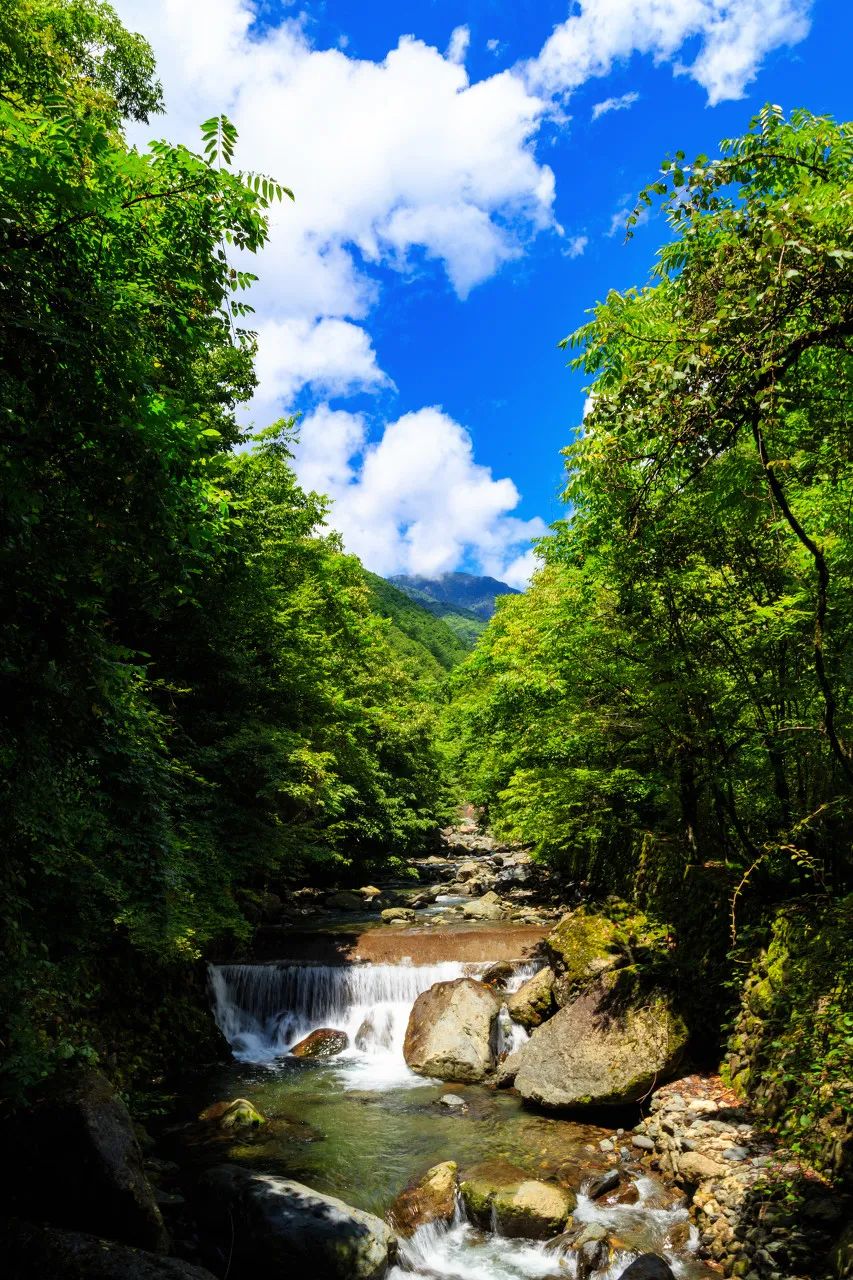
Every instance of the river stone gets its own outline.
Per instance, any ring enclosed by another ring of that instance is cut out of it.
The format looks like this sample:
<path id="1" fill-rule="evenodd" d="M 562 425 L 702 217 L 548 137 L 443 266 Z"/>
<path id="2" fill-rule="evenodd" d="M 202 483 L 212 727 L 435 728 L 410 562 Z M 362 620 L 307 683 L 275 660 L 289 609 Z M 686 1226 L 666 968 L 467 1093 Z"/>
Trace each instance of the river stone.
<path id="1" fill-rule="evenodd" d="M 6 1155 L 8 1167 L 13 1167 L 16 1199 L 20 1214 L 75 1231 L 82 1231 L 157 1252 L 166 1252 L 168 1238 L 160 1212 L 144 1171 L 142 1152 L 127 1109 L 103 1074 L 89 1066 L 75 1068 L 57 1078 L 41 1101 L 9 1131 Z"/>
<path id="2" fill-rule="evenodd" d="M 349 1042 L 348 1036 L 344 1031 L 328 1028 L 322 1028 L 314 1031 L 290 1049 L 291 1055 L 299 1059 L 328 1058 L 343 1052 L 348 1046 Z"/>
<path id="3" fill-rule="evenodd" d="M 479 1082 L 495 1065 L 491 1036 L 492 1024 L 500 1008 L 500 1002 L 492 989 L 470 978 L 463 978 L 435 984 L 417 998 L 410 1013 L 404 1044 L 404 1057 L 409 1066 L 419 1074 L 460 1082 Z"/>
<path id="4" fill-rule="evenodd" d="M 675 1280 L 674 1273 L 666 1262 L 657 1255 L 646 1253 L 635 1259 L 621 1275 L 619 1280 Z"/>
<path id="5" fill-rule="evenodd" d="M 514 1021 L 529 1029 L 539 1025 L 548 1017 L 552 1010 L 552 993 L 555 977 L 553 970 L 546 966 L 522 984 L 518 990 L 507 997 L 507 1008 Z"/>
<path id="6" fill-rule="evenodd" d="M 398 1234 L 408 1237 L 421 1225 L 434 1221 L 450 1222 L 454 1216 L 456 1201 L 456 1182 L 457 1164 L 451 1160 L 432 1167 L 416 1184 L 407 1188 L 397 1197 L 389 1213 L 390 1222 Z"/>
<path id="7" fill-rule="evenodd" d="M 679 1180 L 688 1183 L 695 1183 L 714 1178 L 721 1178 L 727 1176 L 730 1171 L 726 1166 L 698 1152 L 688 1151 L 681 1153 L 678 1157 Z"/>
<path id="8" fill-rule="evenodd" d="M 324 1195 L 296 1181 L 260 1174 L 238 1166 L 222 1165 L 206 1172 L 200 1180 L 200 1209 L 211 1229 L 216 1230 L 227 1251 L 232 1251 L 237 1267 L 272 1275 L 310 1275 L 313 1280 L 379 1280 L 396 1253 L 396 1239 L 387 1224 L 372 1214 L 353 1208 L 335 1197 Z"/>
<path id="9" fill-rule="evenodd" d="M 561 1007 L 569 1003 L 576 994 L 602 973 L 625 963 L 623 931 L 612 921 L 603 916 L 589 913 L 582 906 L 563 916 L 546 940 L 546 948 L 557 976 L 553 989 L 555 1002 Z"/>
<path id="10" fill-rule="evenodd" d="M 232 1101 L 221 1101 L 213 1104 L 200 1113 L 199 1120 L 210 1123 L 214 1123 L 223 1130 L 252 1127 L 258 1128 L 265 1123 L 265 1119 L 252 1103 L 246 1099 L 239 1098 Z"/>
<path id="11" fill-rule="evenodd" d="M 216 1280 L 210 1271 L 182 1260 L 134 1248 L 90 1235 L 24 1222 L 0 1223 L 3 1246 L 4 1274 L 17 1280 Z"/>
<path id="12" fill-rule="evenodd" d="M 382 920 L 388 923 L 407 923 L 415 919 L 415 911 L 411 908 L 397 907 L 390 907 L 382 910 L 380 914 Z"/>
<path id="13" fill-rule="evenodd" d="M 504 913 L 504 908 L 498 895 L 493 891 L 489 891 L 482 896 L 464 905 L 463 916 L 468 919 L 491 920 L 503 919 Z"/>
<path id="14" fill-rule="evenodd" d="M 619 1105 L 638 1101 L 674 1073 L 688 1040 L 686 1028 L 663 992 L 643 990 L 635 985 L 633 970 L 602 975 L 596 982 L 532 1033 L 529 1041 L 520 1050 L 514 1086 L 524 1099 L 551 1108 L 571 1108 Z"/>
<path id="15" fill-rule="evenodd" d="M 356 912 L 364 910 L 364 902 L 361 894 L 350 890 L 342 890 L 330 894 L 325 900 L 325 906 L 330 909 Z"/>
<path id="16" fill-rule="evenodd" d="M 548 1239 L 562 1231 L 576 1204 L 575 1195 L 563 1187 L 533 1179 L 526 1171 L 503 1160 L 493 1160 L 476 1165 L 461 1176 L 459 1186 L 461 1196 L 470 1219 L 483 1229 L 496 1230 L 506 1236 L 536 1239 Z"/>

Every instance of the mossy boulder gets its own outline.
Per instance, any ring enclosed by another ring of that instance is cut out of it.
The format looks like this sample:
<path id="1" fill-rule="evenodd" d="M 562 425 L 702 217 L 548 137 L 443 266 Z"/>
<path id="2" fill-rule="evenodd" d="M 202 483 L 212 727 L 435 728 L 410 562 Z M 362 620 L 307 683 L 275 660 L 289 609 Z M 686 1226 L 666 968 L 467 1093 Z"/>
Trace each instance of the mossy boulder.
<path id="1" fill-rule="evenodd" d="M 452 1161 L 446 1161 L 429 1169 L 423 1177 L 399 1195 L 392 1206 L 389 1215 L 390 1222 L 399 1235 L 409 1236 L 420 1226 L 433 1221 L 449 1222 L 453 1218 L 456 1202 L 456 1184 L 457 1164 Z"/>
<path id="2" fill-rule="evenodd" d="M 468 1215 L 476 1224 L 486 1229 L 496 1229 L 505 1236 L 535 1239 L 547 1239 L 563 1231 L 576 1203 L 573 1193 L 555 1184 L 534 1179 L 524 1170 L 505 1161 L 497 1160 L 482 1163 L 465 1172 L 460 1179 L 460 1193 Z"/>
<path id="3" fill-rule="evenodd" d="M 554 999 L 560 1007 L 567 1005 L 574 995 L 604 972 L 627 963 L 626 947 L 627 937 L 624 929 L 606 916 L 588 912 L 583 906 L 564 915 L 546 940 L 546 947 L 556 978 L 553 989 Z"/>
<path id="4" fill-rule="evenodd" d="M 239 1098 L 232 1101 L 218 1101 L 200 1113 L 199 1120 L 212 1124 L 225 1131 L 246 1128 L 257 1129 L 266 1123 L 265 1118 L 248 1099 Z"/>
<path id="5" fill-rule="evenodd" d="M 520 1049 L 514 1085 L 524 1099 L 554 1109 L 615 1106 L 638 1101 L 674 1074 L 689 1039 L 686 1027 L 665 990 L 649 986 L 633 968 L 605 973 L 554 1016 L 532 1032 L 530 1040 Z"/>

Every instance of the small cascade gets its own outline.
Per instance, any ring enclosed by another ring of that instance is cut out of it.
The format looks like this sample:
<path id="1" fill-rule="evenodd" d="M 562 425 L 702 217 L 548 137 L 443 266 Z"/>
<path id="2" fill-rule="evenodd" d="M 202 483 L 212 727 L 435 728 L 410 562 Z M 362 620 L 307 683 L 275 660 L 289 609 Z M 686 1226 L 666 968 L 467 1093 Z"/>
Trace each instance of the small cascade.
<path id="1" fill-rule="evenodd" d="M 417 996 L 434 984 L 480 973 L 484 966 L 450 962 L 420 966 L 405 964 L 357 964 L 341 966 L 306 964 L 272 965 L 225 965 L 209 967 L 215 1019 L 238 1061 L 266 1064 L 285 1055 L 292 1046 L 317 1028 L 328 1027 L 346 1031 L 351 1045 L 335 1062 L 369 1066 L 372 1075 L 406 1073 L 402 1049 L 410 1010 Z"/>

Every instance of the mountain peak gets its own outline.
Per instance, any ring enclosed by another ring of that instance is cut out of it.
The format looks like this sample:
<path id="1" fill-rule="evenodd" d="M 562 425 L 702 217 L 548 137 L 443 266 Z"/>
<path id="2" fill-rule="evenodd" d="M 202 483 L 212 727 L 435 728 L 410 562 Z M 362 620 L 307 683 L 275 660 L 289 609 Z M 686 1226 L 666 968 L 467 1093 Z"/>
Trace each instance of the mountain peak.
<path id="1" fill-rule="evenodd" d="M 395 586 L 439 616 L 447 612 L 460 612 L 485 620 L 491 618 L 495 611 L 495 598 L 500 595 L 521 594 L 508 585 L 492 577 L 475 575 L 463 572 L 453 572 L 434 578 L 417 575 L 395 575 L 389 579 Z"/>

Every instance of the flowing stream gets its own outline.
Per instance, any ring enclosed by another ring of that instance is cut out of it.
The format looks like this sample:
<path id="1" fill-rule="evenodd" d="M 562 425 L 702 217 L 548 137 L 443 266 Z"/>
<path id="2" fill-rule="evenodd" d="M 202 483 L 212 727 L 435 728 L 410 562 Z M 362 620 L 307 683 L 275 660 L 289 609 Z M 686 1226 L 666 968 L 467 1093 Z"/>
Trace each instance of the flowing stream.
<path id="1" fill-rule="evenodd" d="M 401 1050 L 411 1007 L 418 995 L 437 982 L 483 975 L 487 964 L 446 961 L 439 963 L 272 964 L 210 966 L 210 985 L 215 1019 L 236 1059 L 216 1083 L 223 1097 L 246 1093 L 271 1120 L 256 1136 L 239 1140 L 228 1156 L 265 1172 L 292 1177 L 383 1216 L 399 1192 L 432 1165 L 451 1158 L 463 1168 L 486 1159 L 508 1160 L 541 1178 L 576 1169 L 580 1185 L 585 1171 L 603 1168 L 598 1143 L 609 1131 L 526 1111 L 514 1095 L 475 1086 L 447 1085 L 418 1076 L 408 1069 Z M 404 1241 L 389 1280 L 411 1277 L 434 1280 L 530 1280 L 576 1275 L 576 1253 L 532 1241 L 508 1239 L 469 1224 L 460 1207 L 452 1224 L 426 1224 Z M 690 1259 L 696 1241 L 685 1210 L 661 1198 L 662 1187 L 635 1169 L 636 1203 L 604 1206 L 581 1194 L 574 1216 L 576 1224 L 599 1224 L 625 1244 L 604 1268 L 586 1274 L 592 1280 L 615 1280 L 640 1251 L 661 1252 L 682 1280 L 707 1273 Z M 294 1059 L 288 1049 L 318 1027 L 346 1031 L 350 1046 L 334 1059 L 308 1061 Z M 496 1052 L 508 1052 L 526 1039 L 527 1033 L 510 1019 L 505 1006 L 496 1024 Z M 451 1090 L 468 1104 L 463 1115 L 440 1104 L 439 1098 Z M 539 965 L 520 962 L 509 985 L 515 990 Z"/>

